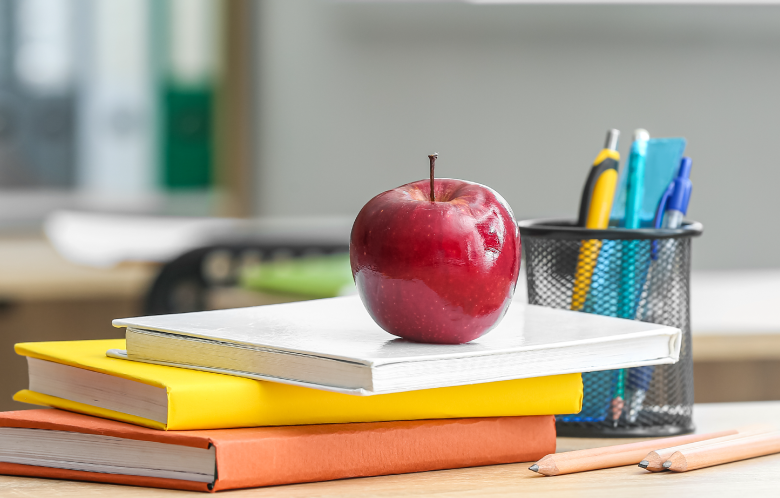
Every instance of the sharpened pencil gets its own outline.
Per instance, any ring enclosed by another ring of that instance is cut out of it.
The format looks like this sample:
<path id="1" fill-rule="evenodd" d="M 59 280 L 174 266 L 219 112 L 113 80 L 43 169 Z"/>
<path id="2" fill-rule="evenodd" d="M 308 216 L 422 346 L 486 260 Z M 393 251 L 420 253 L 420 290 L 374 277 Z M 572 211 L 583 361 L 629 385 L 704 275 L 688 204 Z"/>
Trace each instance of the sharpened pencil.
<path id="1" fill-rule="evenodd" d="M 652 472 L 660 472 L 668 469 L 662 466 L 675 452 L 718 443 L 759 434 L 776 431 L 776 427 L 766 424 L 761 425 L 749 426 L 735 430 L 735 434 L 705 440 L 691 443 L 653 450 L 639 463 L 640 467 Z"/>
<path id="2" fill-rule="evenodd" d="M 701 434 L 696 434 L 643 441 L 634 443 L 552 454 L 545 456 L 528 469 L 547 476 L 559 475 L 599 469 L 638 464 L 649 451 L 659 448 L 695 442 L 735 434 L 737 430 L 732 430 Z"/>
<path id="3" fill-rule="evenodd" d="M 780 432 L 773 432 L 735 439 L 723 442 L 675 452 L 663 466 L 674 472 L 683 472 L 747 459 L 776 453 L 780 453 Z"/>

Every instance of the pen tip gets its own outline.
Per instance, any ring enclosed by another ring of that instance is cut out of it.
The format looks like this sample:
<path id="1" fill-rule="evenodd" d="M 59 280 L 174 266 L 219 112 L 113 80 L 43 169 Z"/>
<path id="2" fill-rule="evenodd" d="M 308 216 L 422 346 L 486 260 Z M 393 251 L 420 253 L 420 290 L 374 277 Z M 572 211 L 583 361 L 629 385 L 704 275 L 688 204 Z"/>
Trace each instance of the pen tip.
<path id="1" fill-rule="evenodd" d="M 638 465 L 640 467 L 644 469 L 646 469 L 649 464 L 650 463 L 646 460 L 642 460 Z"/>
<path id="2" fill-rule="evenodd" d="M 530 465 L 529 470 L 530 470 L 534 472 L 538 472 L 539 468 L 540 467 L 536 464 L 535 464 L 531 466 Z"/>
<path id="3" fill-rule="evenodd" d="M 672 466 L 672 462 L 671 461 L 667 461 L 663 463 L 663 465 L 664 469 L 668 469 Z"/>

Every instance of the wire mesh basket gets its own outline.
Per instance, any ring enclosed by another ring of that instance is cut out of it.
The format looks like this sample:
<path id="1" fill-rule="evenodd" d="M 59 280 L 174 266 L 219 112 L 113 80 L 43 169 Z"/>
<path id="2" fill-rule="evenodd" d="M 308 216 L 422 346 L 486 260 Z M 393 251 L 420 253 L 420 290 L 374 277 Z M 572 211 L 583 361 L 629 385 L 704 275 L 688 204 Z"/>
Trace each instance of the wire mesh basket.
<path id="1" fill-rule="evenodd" d="M 519 223 L 526 268 L 529 304 L 631 319 L 672 326 L 683 330 L 680 358 L 677 364 L 583 373 L 584 396 L 582 412 L 556 416 L 559 436 L 592 437 L 668 436 L 693 432 L 693 369 L 691 351 L 689 282 L 691 238 L 702 234 L 703 228 L 700 223 L 685 223 L 681 229 L 584 229 L 567 220 L 530 220 Z"/>

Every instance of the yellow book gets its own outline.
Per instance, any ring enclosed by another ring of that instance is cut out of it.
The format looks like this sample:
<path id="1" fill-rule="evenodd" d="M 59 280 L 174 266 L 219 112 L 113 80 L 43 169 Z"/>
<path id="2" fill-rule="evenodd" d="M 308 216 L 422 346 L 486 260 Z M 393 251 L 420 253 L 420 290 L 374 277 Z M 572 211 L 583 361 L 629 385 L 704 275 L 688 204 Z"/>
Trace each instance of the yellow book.
<path id="1" fill-rule="evenodd" d="M 13 398 L 17 401 L 46 406 L 112 419 L 161 430 L 188 430 L 266 426 L 479 417 L 543 415 L 579 412 L 583 394 L 580 374 L 569 374 L 369 396 L 356 396 L 272 382 L 260 381 L 234 376 L 138 362 L 106 357 L 107 349 L 125 349 L 125 339 L 107 340 L 22 343 L 15 346 L 16 353 L 27 357 L 30 368 L 30 389 L 18 392 Z"/>

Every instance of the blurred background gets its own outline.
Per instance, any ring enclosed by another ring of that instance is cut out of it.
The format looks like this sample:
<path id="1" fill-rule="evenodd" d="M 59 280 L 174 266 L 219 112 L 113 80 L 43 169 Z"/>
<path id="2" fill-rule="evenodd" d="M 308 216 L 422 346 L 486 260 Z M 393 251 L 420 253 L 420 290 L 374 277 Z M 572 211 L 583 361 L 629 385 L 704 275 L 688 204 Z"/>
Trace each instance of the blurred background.
<path id="1" fill-rule="evenodd" d="M 776 144 L 780 129 L 780 5 L 478 5 L 455 1 L 191 0 L 0 0 L 0 379 L 0 409 L 23 408 L 9 397 L 26 385 L 26 364 L 11 351 L 15 342 L 120 337 L 110 319 L 147 313 L 170 313 L 317 298 L 353 292 L 345 251 L 352 221 L 364 203 L 377 193 L 427 176 L 427 154 L 438 151 L 437 175 L 476 181 L 494 187 L 508 200 L 517 218 L 575 217 L 583 182 L 609 127 L 623 131 L 619 151 L 627 158 L 631 132 L 641 126 L 657 137 L 685 136 L 693 162 L 694 191 L 688 217 L 704 223 L 705 235 L 694 241 L 692 292 L 696 401 L 780 400 L 780 318 L 774 310 L 780 300 L 780 261 L 777 256 L 780 167 Z"/>

